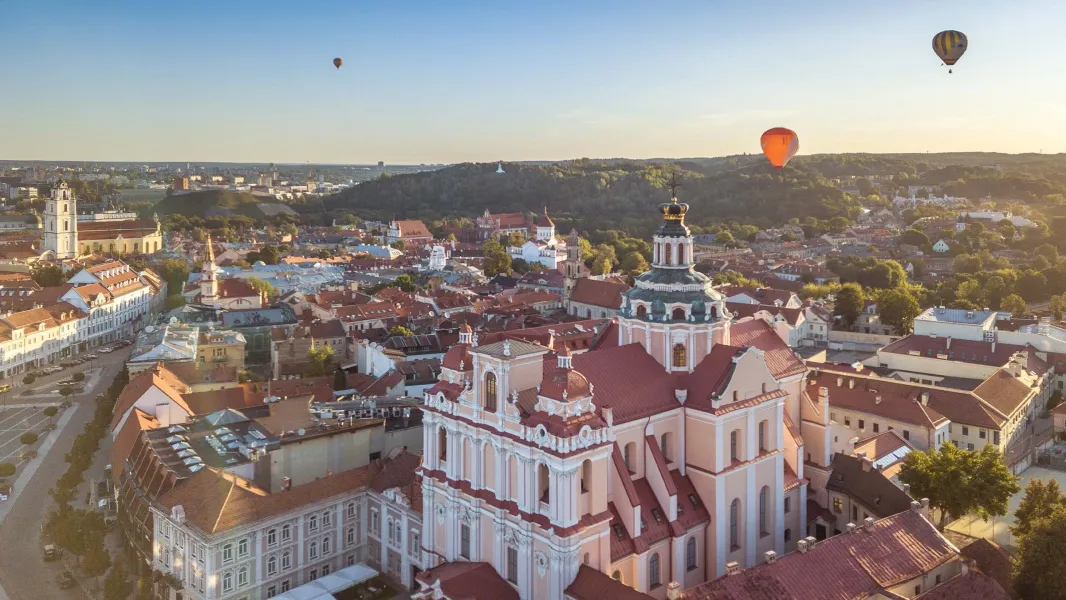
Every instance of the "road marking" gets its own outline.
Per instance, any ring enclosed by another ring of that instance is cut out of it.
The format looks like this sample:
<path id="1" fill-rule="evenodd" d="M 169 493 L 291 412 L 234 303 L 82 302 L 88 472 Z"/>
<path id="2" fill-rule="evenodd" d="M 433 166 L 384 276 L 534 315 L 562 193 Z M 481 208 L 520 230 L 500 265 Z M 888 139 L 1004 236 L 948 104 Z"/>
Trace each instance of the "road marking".
<path id="1" fill-rule="evenodd" d="M 18 418 L 22 413 L 29 409 L 18 409 L 14 415 L 7 416 L 7 410 L 0 414 L 1 415 L 5 415 L 6 418 L 0 419 L 0 432 L 7 428 L 10 428 L 10 426 L 3 426 L 3 424 L 10 420 Z"/>
<path id="2" fill-rule="evenodd" d="M 17 431 L 10 427 L 0 433 L 0 435 L 7 433 L 24 433 L 33 429 L 36 426 L 28 426 L 23 429 Z M 0 444 L 0 449 L 14 442 L 19 442 L 19 436 L 16 436 L 6 442 Z M 47 420 L 47 416 L 45 418 L 37 421 L 36 425 L 39 425 Z M 22 421 L 22 424 L 31 419 L 33 414 Z"/>

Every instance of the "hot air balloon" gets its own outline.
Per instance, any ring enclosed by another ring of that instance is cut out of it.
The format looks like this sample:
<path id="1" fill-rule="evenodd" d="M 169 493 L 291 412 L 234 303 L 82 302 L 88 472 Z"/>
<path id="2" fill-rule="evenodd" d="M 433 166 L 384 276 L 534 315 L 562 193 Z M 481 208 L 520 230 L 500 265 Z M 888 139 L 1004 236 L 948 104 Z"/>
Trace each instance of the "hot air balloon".
<path id="1" fill-rule="evenodd" d="M 799 148 L 798 135 L 792 130 L 781 127 L 776 127 L 766 131 L 761 138 L 761 145 L 764 153 L 775 168 L 780 171 L 785 165 L 797 152 Z"/>
<path id="2" fill-rule="evenodd" d="M 939 33 L 932 39 L 932 45 L 935 52 L 945 65 L 952 66 L 960 59 L 967 49 L 967 36 L 961 32 L 952 30 L 947 30 Z M 952 73 L 951 68 L 948 73 Z"/>
<path id="3" fill-rule="evenodd" d="M 342 66 L 343 62 L 343 60 L 342 59 L 338 57 L 333 60 L 333 62 L 334 66 L 338 69 Z"/>

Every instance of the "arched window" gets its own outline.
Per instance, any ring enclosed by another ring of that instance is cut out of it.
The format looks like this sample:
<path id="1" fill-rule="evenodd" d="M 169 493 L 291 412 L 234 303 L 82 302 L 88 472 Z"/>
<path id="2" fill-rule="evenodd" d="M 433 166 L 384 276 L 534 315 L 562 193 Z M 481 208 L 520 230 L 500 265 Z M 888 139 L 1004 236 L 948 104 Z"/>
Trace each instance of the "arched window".
<path id="1" fill-rule="evenodd" d="M 661 583 L 661 574 L 659 553 L 654 553 L 649 560 L 649 587 L 652 588 L 658 587 Z"/>
<path id="2" fill-rule="evenodd" d="M 329 536 L 326 536 L 322 541 L 322 552 L 324 555 L 328 554 L 332 551 L 331 544 L 331 540 Z"/>
<path id="3" fill-rule="evenodd" d="M 248 567 L 242 567 L 238 570 L 237 583 L 238 587 L 243 587 L 248 585 Z"/>
<path id="4" fill-rule="evenodd" d="M 625 445 L 623 449 L 623 458 L 626 468 L 630 473 L 634 473 L 633 465 L 635 446 L 634 442 L 630 442 Z"/>
<path id="5" fill-rule="evenodd" d="M 759 528 L 760 534 L 768 534 L 767 525 L 768 496 L 769 488 L 765 486 L 760 490 L 759 499 Z"/>
<path id="6" fill-rule="evenodd" d="M 589 565 L 590 563 L 590 553 L 586 552 L 583 557 L 583 564 L 585 565 Z"/>
<path id="7" fill-rule="evenodd" d="M 672 451 L 672 435 L 670 432 L 662 433 L 660 440 L 660 449 L 665 460 L 669 462 L 671 459 Z"/>
<path id="8" fill-rule="evenodd" d="M 222 588 L 223 592 L 227 592 L 232 591 L 233 587 L 233 577 L 232 573 L 225 573 L 222 577 Z"/>
<path id="9" fill-rule="evenodd" d="M 759 423 L 758 432 L 758 436 L 759 447 L 760 451 L 767 451 L 766 439 L 768 427 L 768 420 L 764 420 Z"/>
<path id="10" fill-rule="evenodd" d="M 687 367 L 687 352 L 684 344 L 679 343 L 674 345 L 673 352 L 672 363 L 674 367 Z"/>
<path id="11" fill-rule="evenodd" d="M 308 557 L 311 559 L 316 559 L 318 556 L 318 546 L 317 542 L 311 542 L 309 545 Z"/>
<path id="12" fill-rule="evenodd" d="M 287 550 L 282 554 L 281 563 L 281 567 L 283 570 L 287 570 L 291 568 L 291 553 Z"/>
<path id="13" fill-rule="evenodd" d="M 686 546 L 686 560 L 687 570 L 691 571 L 697 568 L 697 543 L 695 537 L 692 537 L 688 539 Z"/>
<path id="14" fill-rule="evenodd" d="M 272 575 L 276 574 L 277 570 L 277 561 L 276 557 L 272 556 L 267 559 L 267 574 Z"/>
<path id="15" fill-rule="evenodd" d="M 738 529 L 739 525 L 739 499 L 734 499 L 731 504 L 729 516 L 730 520 L 729 525 L 729 535 L 731 550 L 739 549 L 739 533 Z"/>
<path id="16" fill-rule="evenodd" d="M 538 497 L 540 502 L 544 503 L 548 503 L 550 498 L 550 476 L 548 467 L 544 464 L 538 464 Z"/>
<path id="17" fill-rule="evenodd" d="M 683 308 L 679 307 L 672 310 L 672 320 L 685 320 L 686 318 L 685 312 Z"/>
<path id="18" fill-rule="evenodd" d="M 664 246 L 664 259 L 663 263 L 666 265 L 671 265 L 673 257 L 673 245 L 667 242 Z"/>
<path id="19" fill-rule="evenodd" d="M 730 461 L 735 462 L 739 460 L 738 454 L 739 434 L 739 430 L 734 430 L 730 432 Z"/>
<path id="20" fill-rule="evenodd" d="M 491 412 L 495 412 L 497 408 L 497 380 L 495 374 L 491 372 L 488 372 L 485 377 L 484 404 L 484 410 Z"/>
<path id="21" fill-rule="evenodd" d="M 439 449 L 439 460 L 443 461 L 447 460 L 447 444 L 448 442 L 446 429 L 442 426 L 439 429 L 438 441 Z"/>
<path id="22" fill-rule="evenodd" d="M 581 492 L 584 493 L 590 491 L 592 483 L 592 464 L 590 459 L 585 459 L 582 463 L 580 485 L 581 483 Z"/>
<path id="23" fill-rule="evenodd" d="M 645 305 L 641 304 L 637 306 L 636 311 L 636 315 L 639 317 L 643 317 L 647 315 L 647 309 Z"/>

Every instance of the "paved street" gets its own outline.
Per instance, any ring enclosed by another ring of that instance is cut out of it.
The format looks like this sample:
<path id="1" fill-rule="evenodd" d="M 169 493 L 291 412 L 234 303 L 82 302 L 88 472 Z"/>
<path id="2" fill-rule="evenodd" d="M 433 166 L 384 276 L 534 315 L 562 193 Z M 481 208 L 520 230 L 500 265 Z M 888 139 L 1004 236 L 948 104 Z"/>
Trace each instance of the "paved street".
<path id="1" fill-rule="evenodd" d="M 49 404 L 43 403 L 39 405 L 19 405 L 4 407 L 0 407 L 0 463 L 8 462 L 17 463 L 19 457 L 26 449 L 19 440 L 20 436 L 29 431 L 40 432 L 42 426 L 48 422 L 50 418 L 43 414 L 43 409 Z"/>
<path id="2" fill-rule="evenodd" d="M 103 392 L 123 367 L 129 351 L 125 349 L 100 357 L 93 366 L 102 370 L 97 387 L 74 398 L 74 412 L 68 417 L 58 419 L 62 427 L 48 437 L 53 440 L 52 446 L 32 463 L 26 473 L 30 477 L 19 477 L 16 481 L 16 497 L 0 506 L 0 600 L 25 600 L 81 598 L 85 595 L 76 587 L 70 590 L 60 591 L 54 580 L 61 569 L 59 563 L 44 563 L 41 550 L 40 528 L 53 504 L 48 492 L 54 482 L 66 469 L 65 454 L 70 451 L 74 438 L 93 417 L 96 395 Z M 2 420 L 10 416 L 12 424 L 20 418 L 33 420 L 32 409 L 16 408 L 10 405 L 27 405 L 23 400 L 8 399 L 8 405 L 0 416 L 0 430 L 10 425 Z M 102 476 L 102 465 L 98 470 L 97 465 L 106 464 L 107 458 L 103 453 L 109 445 L 109 439 L 104 442 L 86 479 Z M 73 370 L 69 370 L 49 376 L 31 387 L 43 387 L 68 377 Z M 83 506 L 86 487 L 79 494 L 74 506 Z M 7 438 L 0 432 L 0 445 Z M 4 454 L 7 447 L 0 446 L 0 454 Z"/>

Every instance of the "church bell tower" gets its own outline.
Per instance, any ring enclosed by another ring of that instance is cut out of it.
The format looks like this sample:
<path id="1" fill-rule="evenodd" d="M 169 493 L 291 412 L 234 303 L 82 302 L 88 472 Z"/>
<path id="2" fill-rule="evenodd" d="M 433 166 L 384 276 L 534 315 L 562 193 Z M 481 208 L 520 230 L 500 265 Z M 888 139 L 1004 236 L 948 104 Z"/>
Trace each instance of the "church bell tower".
<path id="1" fill-rule="evenodd" d="M 77 234 L 76 199 L 74 193 L 65 182 L 61 181 L 52 189 L 43 214 L 44 227 L 43 238 L 43 249 L 54 253 L 57 260 L 67 259 L 76 257 L 78 252 L 77 243 Z"/>
<path id="2" fill-rule="evenodd" d="M 573 289 L 576 285 L 576 281 L 580 278 L 582 265 L 580 239 L 576 229 L 572 229 L 567 239 L 566 258 L 564 266 L 564 298 L 570 298 Z"/>

